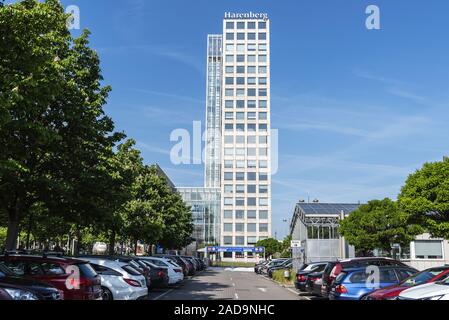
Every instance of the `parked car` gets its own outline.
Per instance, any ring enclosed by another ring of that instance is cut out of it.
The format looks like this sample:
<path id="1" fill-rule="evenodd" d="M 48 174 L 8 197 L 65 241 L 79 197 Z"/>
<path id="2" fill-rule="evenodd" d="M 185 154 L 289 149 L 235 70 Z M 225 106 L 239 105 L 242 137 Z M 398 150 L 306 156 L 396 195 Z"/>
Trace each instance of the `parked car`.
<path id="1" fill-rule="evenodd" d="M 381 289 L 375 291 L 367 296 L 367 300 L 394 300 L 404 291 L 410 288 L 424 284 L 428 283 L 432 283 L 444 280 L 449 276 L 449 266 L 430 268 L 416 274 L 406 279 L 399 284 Z"/>
<path id="2" fill-rule="evenodd" d="M 133 267 L 133 269 L 137 271 L 142 275 L 143 275 L 146 281 L 146 285 L 148 289 L 150 289 L 152 284 L 152 282 L 150 274 L 151 273 L 150 269 L 147 265 L 143 263 L 138 261 L 135 257 L 129 256 L 111 255 L 113 256 L 105 255 L 100 255 L 102 256 L 96 255 L 87 255 L 81 257 L 84 258 L 88 260 L 91 258 L 95 259 L 96 258 L 119 261 L 128 264 Z"/>
<path id="3" fill-rule="evenodd" d="M 317 263 L 312 263 L 305 265 L 305 266 L 302 270 L 298 270 L 296 274 L 295 283 L 295 288 L 301 292 L 307 292 L 306 284 L 307 278 L 306 278 L 308 274 L 323 271 L 326 267 L 328 264 L 328 262 L 315 262 Z"/>
<path id="4" fill-rule="evenodd" d="M 43 282 L 18 276 L 11 270 L 2 263 L 0 263 L 0 300 L 62 300 L 61 292 L 51 285 Z"/>
<path id="5" fill-rule="evenodd" d="M 94 269 L 100 276 L 102 285 L 101 287 L 103 300 L 135 300 L 143 298 L 148 295 L 148 290 L 146 280 L 140 271 L 136 270 L 133 266 L 128 263 L 117 260 L 113 260 L 99 257 L 95 258 L 89 257 L 91 258 L 86 258 Z"/>
<path id="6" fill-rule="evenodd" d="M 192 257 L 187 256 L 183 256 L 181 257 L 187 260 L 187 261 L 191 263 L 193 270 L 188 274 L 190 275 L 194 275 L 198 270 L 199 272 L 199 269 L 197 263 Z"/>
<path id="7" fill-rule="evenodd" d="M 273 274 L 274 271 L 279 270 L 289 269 L 291 268 L 293 263 L 293 259 L 287 259 L 289 260 L 285 260 L 282 264 L 275 266 L 269 267 L 267 271 L 267 275 L 271 278 L 272 278 Z"/>
<path id="8" fill-rule="evenodd" d="M 328 297 L 334 281 L 343 269 L 347 269 L 361 267 L 366 267 L 370 265 L 377 266 L 393 266 L 408 267 L 407 265 L 399 261 L 392 259 L 388 258 L 370 257 L 364 258 L 354 258 L 341 260 L 328 263 L 324 270 L 323 275 L 323 282 L 321 290 L 321 295 L 326 298 Z"/>
<path id="9" fill-rule="evenodd" d="M 261 273 L 261 269 L 267 264 L 271 261 L 268 260 L 264 260 L 266 261 L 260 261 L 259 263 L 255 264 L 254 270 L 256 274 L 260 274 Z"/>
<path id="10" fill-rule="evenodd" d="M 323 271 L 317 272 L 313 272 L 306 275 L 306 291 L 311 295 L 317 296 L 321 296 L 322 276 L 323 278 L 324 269 Z"/>
<path id="11" fill-rule="evenodd" d="M 182 267 L 183 273 L 185 277 L 189 275 L 189 262 L 188 262 L 183 258 L 179 256 L 171 255 L 159 255 L 156 257 L 160 257 L 168 259 L 173 261 L 177 264 Z"/>
<path id="12" fill-rule="evenodd" d="M 403 291 L 399 296 L 399 300 L 436 300 L 449 301 L 449 278 L 446 278 L 445 280 L 432 283 L 423 284 Z"/>
<path id="13" fill-rule="evenodd" d="M 52 285 L 62 292 L 64 300 L 98 300 L 102 298 L 101 282 L 101 278 L 89 264 L 88 262 L 83 260 L 50 255 L 45 253 L 41 256 L 21 254 L 7 254 L 0 257 L 0 262 L 3 262 L 7 267 L 20 276 L 35 279 Z M 73 278 L 69 279 L 70 274 L 67 273 L 74 267 L 79 271 L 79 279 Z M 66 281 L 70 281 L 70 286 L 67 285 Z"/>
<path id="14" fill-rule="evenodd" d="M 184 275 L 181 267 L 171 260 L 165 259 L 166 258 L 154 257 L 139 257 L 139 261 L 140 260 L 148 261 L 155 265 L 159 267 L 163 267 L 167 268 L 167 271 L 169 280 L 168 284 L 173 285 L 182 282 L 184 279 Z"/>
<path id="15" fill-rule="evenodd" d="M 276 259 L 272 260 L 263 266 L 260 271 L 261 274 L 268 274 L 268 270 L 269 268 L 278 266 L 284 263 L 287 259 L 281 258 L 283 259 Z"/>
<path id="16" fill-rule="evenodd" d="M 382 288 L 399 284 L 400 282 L 418 272 L 416 269 L 410 267 L 386 266 L 379 266 L 379 277 L 378 281 L 369 279 L 371 273 L 367 271 L 367 267 L 361 267 L 341 270 L 339 274 L 333 283 L 330 291 L 329 298 L 331 300 L 361 300 L 378 288 Z"/>
<path id="17" fill-rule="evenodd" d="M 150 271 L 151 285 L 152 288 L 165 288 L 169 286 L 169 279 L 168 268 L 163 266 L 159 266 L 147 260 L 142 257 L 138 257 L 139 261 L 149 267 Z"/>

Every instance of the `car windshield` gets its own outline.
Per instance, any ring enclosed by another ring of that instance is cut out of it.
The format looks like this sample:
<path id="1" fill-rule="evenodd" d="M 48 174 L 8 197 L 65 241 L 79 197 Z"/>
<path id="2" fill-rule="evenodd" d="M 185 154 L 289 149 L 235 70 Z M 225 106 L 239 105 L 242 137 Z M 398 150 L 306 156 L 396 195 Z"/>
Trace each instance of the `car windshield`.
<path id="1" fill-rule="evenodd" d="M 413 286 L 420 285 L 426 283 L 436 276 L 441 273 L 442 270 L 425 270 L 404 280 L 402 284 L 400 285 L 409 286 Z"/>

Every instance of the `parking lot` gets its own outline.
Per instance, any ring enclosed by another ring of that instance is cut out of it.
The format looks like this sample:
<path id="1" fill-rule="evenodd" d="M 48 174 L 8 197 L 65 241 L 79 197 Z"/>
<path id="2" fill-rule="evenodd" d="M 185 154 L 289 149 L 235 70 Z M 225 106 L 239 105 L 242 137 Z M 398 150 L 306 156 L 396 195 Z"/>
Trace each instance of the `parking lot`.
<path id="1" fill-rule="evenodd" d="M 282 287 L 268 278 L 254 273 L 252 269 L 210 268 L 201 272 L 196 275 L 185 280 L 182 284 L 172 288 L 160 290 L 151 290 L 149 296 L 149 300 L 254 300 L 306 300 L 307 298 L 300 296 L 294 289 Z"/>

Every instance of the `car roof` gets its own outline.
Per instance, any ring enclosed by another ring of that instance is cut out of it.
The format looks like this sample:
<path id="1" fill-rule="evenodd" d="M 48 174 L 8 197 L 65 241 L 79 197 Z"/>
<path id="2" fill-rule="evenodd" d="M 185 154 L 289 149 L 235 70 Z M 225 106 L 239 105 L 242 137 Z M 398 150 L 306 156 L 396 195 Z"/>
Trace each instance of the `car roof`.
<path id="1" fill-rule="evenodd" d="M 394 261 L 394 259 L 386 257 L 356 257 L 358 258 L 353 258 L 343 259 L 336 262 L 348 262 L 357 261 L 374 260 L 389 260 Z"/>
<path id="2" fill-rule="evenodd" d="M 35 260 L 55 262 L 70 264 L 74 264 L 87 263 L 87 261 L 82 259 L 75 258 L 63 256 L 56 256 L 50 255 L 46 256 L 21 254 L 7 254 L 9 255 L 4 255 L 0 256 L 0 259 L 4 258 L 6 259 L 11 258 L 25 260 Z"/>

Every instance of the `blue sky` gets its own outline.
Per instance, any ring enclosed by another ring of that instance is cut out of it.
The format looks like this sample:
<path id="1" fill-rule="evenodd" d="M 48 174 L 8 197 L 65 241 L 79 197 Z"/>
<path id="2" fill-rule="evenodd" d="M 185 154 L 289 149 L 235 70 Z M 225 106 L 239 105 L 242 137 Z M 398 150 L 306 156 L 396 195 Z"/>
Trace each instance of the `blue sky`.
<path id="1" fill-rule="evenodd" d="M 295 203 L 300 199 L 319 199 L 323 202 L 363 202 L 376 198 L 390 197 L 395 198 L 407 176 L 427 161 L 436 161 L 448 154 L 449 138 L 449 52 L 447 15 L 449 4 L 446 0 L 421 1 L 397 0 L 393 1 L 299 0 L 268 1 L 240 0 L 166 0 L 162 1 L 138 0 L 69 0 L 62 3 L 79 5 L 81 12 L 81 25 L 92 32 L 92 45 L 100 54 L 105 82 L 113 88 L 106 110 L 113 117 L 117 128 L 136 140 L 147 163 L 159 163 L 178 186 L 203 186 L 203 166 L 172 166 L 168 153 L 173 145 L 168 138 L 175 128 L 192 129 L 192 120 L 205 121 L 205 104 L 206 38 L 208 33 L 220 33 L 224 11 L 261 11 L 270 14 L 272 30 L 272 125 L 279 130 L 279 171 L 273 178 L 273 229 L 282 237 L 287 231 L 287 224 L 281 221 L 291 217 Z M 365 29 L 365 9 L 370 3 L 380 6 L 382 30 L 377 31 Z"/>

